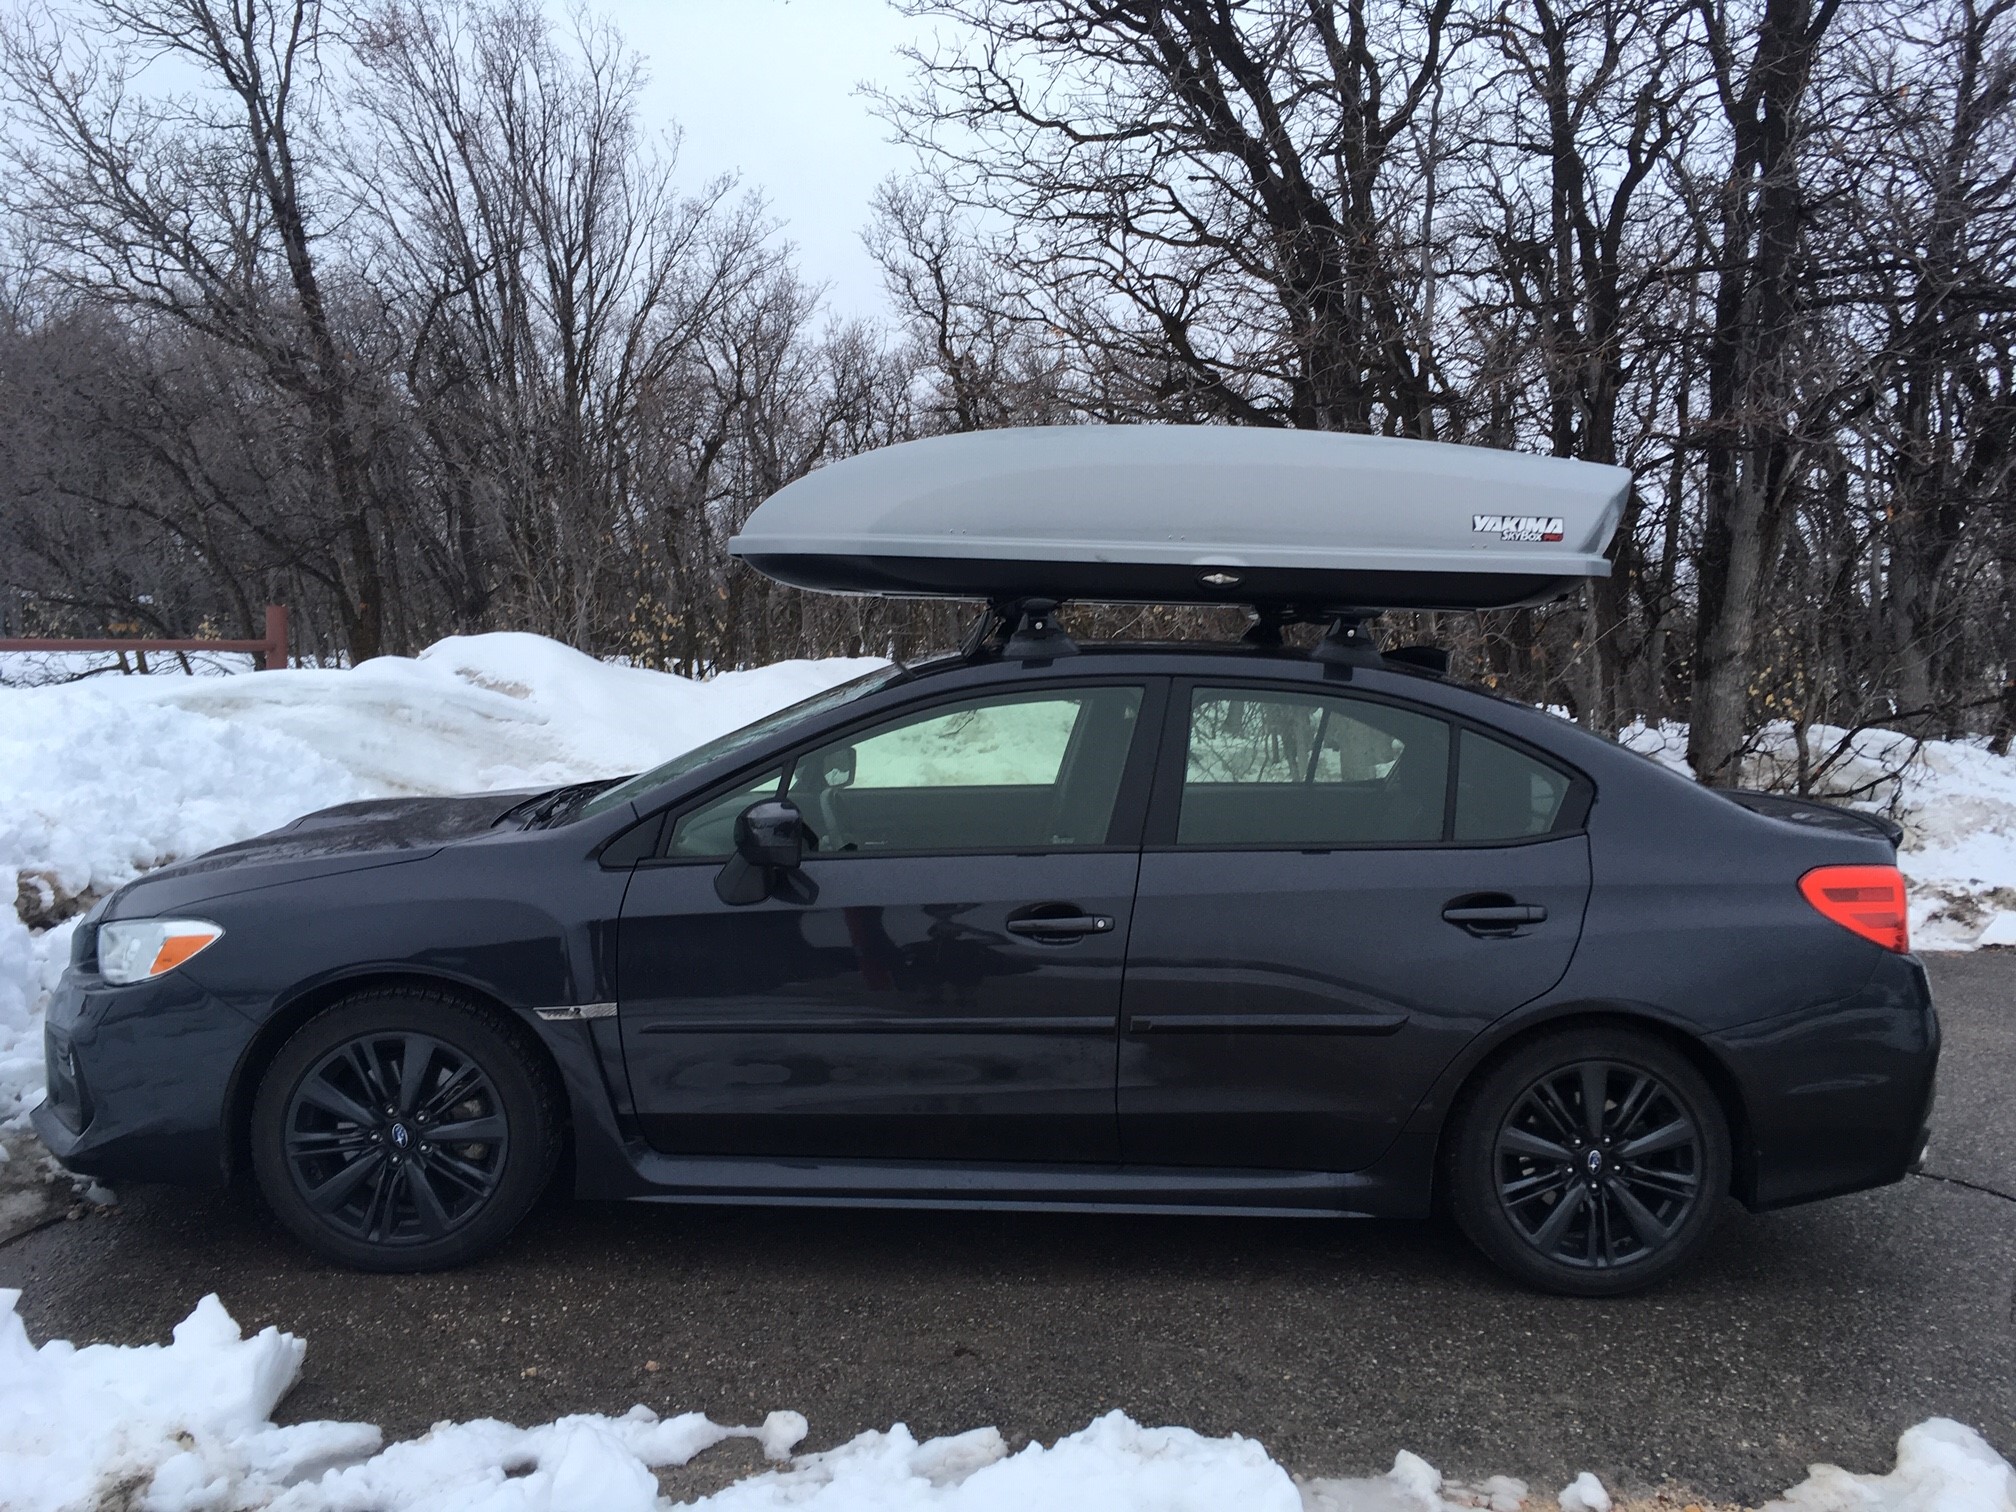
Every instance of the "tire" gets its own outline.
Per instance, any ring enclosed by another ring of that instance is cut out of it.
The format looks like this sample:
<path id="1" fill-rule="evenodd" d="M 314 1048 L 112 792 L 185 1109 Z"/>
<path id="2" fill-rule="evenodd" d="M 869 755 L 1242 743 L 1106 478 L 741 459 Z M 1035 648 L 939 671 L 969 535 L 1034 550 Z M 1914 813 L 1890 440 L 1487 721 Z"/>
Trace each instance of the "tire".
<path id="1" fill-rule="evenodd" d="M 1517 1048 L 1483 1073 L 1456 1109 L 1444 1175 L 1452 1215 L 1471 1242 L 1503 1269 L 1535 1288 L 1578 1297 L 1616 1296 L 1651 1286 L 1687 1263 L 1706 1240 L 1729 1192 L 1731 1161 L 1727 1121 L 1717 1096 L 1684 1054 L 1652 1035 L 1615 1027 L 1554 1032 Z M 1592 1124 L 1587 1111 L 1599 1086 L 1603 1116 Z"/>
<path id="2" fill-rule="evenodd" d="M 415 1273 L 464 1264 L 500 1246 L 550 1184 L 560 1148 L 558 1098 L 538 1056 L 493 1015 L 450 994 L 418 989 L 387 989 L 359 993 L 316 1014 L 286 1041 L 260 1080 L 249 1123 L 253 1166 L 264 1201 L 285 1226 L 317 1254 L 355 1269 Z M 440 1128 L 463 1137 L 441 1140 L 431 1132 Z"/>

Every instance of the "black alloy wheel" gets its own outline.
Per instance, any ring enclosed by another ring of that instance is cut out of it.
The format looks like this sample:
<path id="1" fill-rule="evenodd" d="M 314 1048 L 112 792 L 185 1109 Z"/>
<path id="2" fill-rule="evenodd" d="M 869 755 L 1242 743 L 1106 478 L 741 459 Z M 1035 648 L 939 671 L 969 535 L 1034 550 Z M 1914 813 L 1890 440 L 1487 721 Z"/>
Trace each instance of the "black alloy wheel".
<path id="1" fill-rule="evenodd" d="M 368 1269 L 411 1272 L 461 1263 L 493 1248 L 516 1226 L 550 1180 L 559 1148 L 557 1098 L 538 1052 L 505 1022 L 460 999 L 420 989 L 362 993 L 318 1014 L 289 1039 L 266 1072 L 255 1098 L 251 1131 L 255 1172 L 270 1207 L 304 1241 L 326 1257 Z"/>
<path id="2" fill-rule="evenodd" d="M 1483 1073 L 1458 1108 L 1443 1175 L 1451 1209 L 1467 1236 L 1500 1265 L 1538 1287 L 1578 1295 L 1614 1295 L 1648 1286 L 1687 1261 L 1706 1238 L 1729 1189 L 1730 1156 L 1726 1119 L 1712 1090 L 1682 1051 L 1648 1034 L 1608 1027 L 1558 1032 L 1521 1047 Z"/>
<path id="3" fill-rule="evenodd" d="M 1659 1252 L 1702 1200 L 1702 1134 L 1692 1116 L 1665 1085 L 1649 1072 L 1608 1061 L 1585 1060 L 1540 1077 L 1516 1100 L 1500 1125 L 1494 1152 L 1499 1201 L 1512 1226 L 1544 1257 L 1573 1267 L 1614 1268 L 1641 1263 Z"/>
<path id="4" fill-rule="evenodd" d="M 501 1100 L 488 1075 L 465 1053 L 428 1035 L 410 1031 L 361 1034 L 325 1054 L 295 1087 L 284 1118 L 286 1156 L 297 1191 L 310 1209 L 339 1232 L 372 1244 L 411 1244 L 439 1240 L 470 1220 L 495 1193 L 505 1168 L 510 1139 Z"/>

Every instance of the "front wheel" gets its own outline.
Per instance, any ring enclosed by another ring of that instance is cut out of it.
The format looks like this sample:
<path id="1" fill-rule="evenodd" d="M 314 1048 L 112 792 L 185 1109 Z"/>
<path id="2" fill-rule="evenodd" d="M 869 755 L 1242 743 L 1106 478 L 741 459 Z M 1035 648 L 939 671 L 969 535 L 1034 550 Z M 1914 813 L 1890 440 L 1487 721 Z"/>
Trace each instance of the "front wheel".
<path id="1" fill-rule="evenodd" d="M 1712 1090 L 1684 1054 L 1649 1034 L 1609 1028 L 1560 1031 L 1522 1046 L 1486 1072 L 1459 1108 L 1445 1176 L 1454 1217 L 1472 1242 L 1505 1269 L 1538 1288 L 1573 1295 L 1609 1297 L 1651 1285 L 1684 1264 L 1705 1241 L 1729 1187 L 1730 1149 L 1726 1119 Z"/>
<path id="2" fill-rule="evenodd" d="M 359 994 L 315 1015 L 285 1043 L 259 1084 L 250 1121 L 253 1165 L 262 1194 L 277 1217 L 313 1250 L 345 1265 L 373 1271 L 420 1271 L 462 1264 L 495 1248 L 526 1214 L 550 1180 L 560 1144 L 554 1099 L 534 1053 L 485 1013 L 448 995 L 397 989 Z"/>

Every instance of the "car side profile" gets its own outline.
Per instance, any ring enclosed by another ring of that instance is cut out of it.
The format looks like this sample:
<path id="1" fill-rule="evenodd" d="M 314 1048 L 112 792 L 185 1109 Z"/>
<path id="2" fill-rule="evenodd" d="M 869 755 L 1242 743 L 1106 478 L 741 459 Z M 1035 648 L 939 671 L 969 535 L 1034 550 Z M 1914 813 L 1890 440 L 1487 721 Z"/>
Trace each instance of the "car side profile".
<path id="1" fill-rule="evenodd" d="M 86 919 L 47 1017 L 48 1097 L 34 1124 L 65 1165 L 115 1180 L 220 1183 L 249 1170 L 278 1219 L 320 1254 L 357 1267 L 403 1271 L 463 1263 L 501 1243 L 562 1167 L 580 1198 L 1408 1217 L 1446 1209 L 1487 1256 L 1534 1286 L 1593 1295 L 1646 1286 L 1686 1262 L 1729 1197 L 1760 1211 L 1899 1180 L 1926 1143 L 1939 1034 L 1924 971 L 1908 953 L 1893 839 L 1876 822 L 1816 804 L 1710 791 L 1551 715 L 1448 680 L 1425 657 L 1381 656 L 1353 620 L 1307 651 L 1264 632 L 1237 646 L 1072 646 L 1047 603 L 1020 600 L 960 654 L 872 673 L 630 779 L 528 794 L 352 803 L 129 883 Z"/>

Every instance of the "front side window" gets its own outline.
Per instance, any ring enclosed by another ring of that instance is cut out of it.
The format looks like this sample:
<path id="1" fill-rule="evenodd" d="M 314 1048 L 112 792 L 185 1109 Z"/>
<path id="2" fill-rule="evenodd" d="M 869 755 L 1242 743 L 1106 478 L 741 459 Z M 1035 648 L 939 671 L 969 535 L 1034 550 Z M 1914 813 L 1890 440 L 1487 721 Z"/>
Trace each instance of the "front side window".
<path id="1" fill-rule="evenodd" d="M 820 854 L 1058 848 L 1106 844 L 1143 696 L 1139 686 L 1112 686 L 988 696 L 943 705 L 806 753 L 794 763 L 787 794 L 803 812 L 813 845 Z"/>
<path id="2" fill-rule="evenodd" d="M 1200 687 L 1194 690 L 1176 841 L 1187 846 L 1265 845 L 1310 847 L 1439 841 L 1443 839 L 1451 728 L 1441 720 L 1373 701 L 1321 693 Z"/>
<path id="3" fill-rule="evenodd" d="M 724 858 L 735 852 L 734 827 L 736 818 L 754 803 L 777 795 L 783 778 L 782 768 L 773 768 L 762 776 L 703 803 L 676 819 L 667 848 L 667 855 L 678 859 Z"/>

